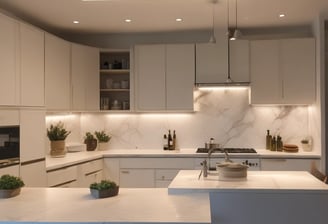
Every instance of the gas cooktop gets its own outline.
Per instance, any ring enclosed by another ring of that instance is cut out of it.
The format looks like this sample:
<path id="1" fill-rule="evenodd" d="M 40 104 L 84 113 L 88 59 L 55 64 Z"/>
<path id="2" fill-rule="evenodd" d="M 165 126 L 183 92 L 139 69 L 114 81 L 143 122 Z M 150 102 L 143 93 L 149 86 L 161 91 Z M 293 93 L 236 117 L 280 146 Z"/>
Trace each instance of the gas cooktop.
<path id="1" fill-rule="evenodd" d="M 213 153 L 224 153 L 226 151 L 228 153 L 257 153 L 255 149 L 251 148 L 214 148 L 213 151 Z M 198 148 L 196 152 L 197 153 L 208 153 L 209 149 L 203 148 Z"/>

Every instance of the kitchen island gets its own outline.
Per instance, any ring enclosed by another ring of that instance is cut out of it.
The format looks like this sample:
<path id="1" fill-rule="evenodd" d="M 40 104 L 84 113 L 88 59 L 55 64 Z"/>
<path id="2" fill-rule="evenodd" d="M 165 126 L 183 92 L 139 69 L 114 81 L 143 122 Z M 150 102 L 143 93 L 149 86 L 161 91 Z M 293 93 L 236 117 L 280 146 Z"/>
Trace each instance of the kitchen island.
<path id="1" fill-rule="evenodd" d="M 237 224 L 241 223 L 254 224 L 277 224 L 275 223 L 302 224 L 314 223 L 317 224 L 326 224 L 328 220 L 327 206 L 328 204 L 328 186 L 317 179 L 307 172 L 299 171 L 248 171 L 247 179 L 224 181 L 219 181 L 217 173 L 213 172 L 206 178 L 202 177 L 198 178 L 200 170 L 181 170 L 169 186 L 168 190 L 169 194 L 189 194 L 209 192 L 211 208 L 212 223 L 221 224 Z"/>
<path id="2" fill-rule="evenodd" d="M 186 195 L 168 195 L 167 189 L 133 189 L 121 188 L 118 196 L 108 198 L 98 199 L 93 198 L 90 193 L 88 188 L 22 188 L 21 194 L 15 197 L 6 199 L 0 199 L 0 223 L 8 223 L 12 222 L 19 223 L 99 223 L 103 224 L 108 223 L 172 223 L 193 224 L 197 223 L 204 224 L 211 224 L 208 194 Z"/>

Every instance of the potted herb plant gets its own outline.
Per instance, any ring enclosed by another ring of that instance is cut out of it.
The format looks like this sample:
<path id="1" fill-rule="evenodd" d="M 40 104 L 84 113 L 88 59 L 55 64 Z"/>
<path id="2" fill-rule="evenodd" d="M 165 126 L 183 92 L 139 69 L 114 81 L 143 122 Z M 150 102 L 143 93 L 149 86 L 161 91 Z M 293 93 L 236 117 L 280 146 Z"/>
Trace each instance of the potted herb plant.
<path id="1" fill-rule="evenodd" d="M 52 123 L 50 126 L 48 130 L 47 128 L 47 135 L 50 141 L 50 156 L 53 157 L 64 157 L 66 154 L 65 140 L 67 136 L 71 133 L 71 131 L 67 131 L 64 126 L 64 122 L 63 124 L 60 120 L 58 123 L 54 125 Z"/>
<path id="2" fill-rule="evenodd" d="M 108 142 L 109 142 L 111 138 L 104 130 L 102 131 L 95 131 L 95 134 L 98 141 L 98 147 L 99 145 L 98 149 L 100 150 L 104 150 L 108 149 Z"/>
<path id="3" fill-rule="evenodd" d="M 92 133 L 88 132 L 86 132 L 84 139 L 84 144 L 85 142 L 87 151 L 94 151 L 96 149 L 97 145 L 97 140 Z"/>
<path id="4" fill-rule="evenodd" d="M 23 181 L 18 177 L 6 174 L 0 177 L 0 198 L 7 198 L 17 196 L 20 192 L 22 187 L 25 185 Z"/>
<path id="5" fill-rule="evenodd" d="M 101 182 L 96 182 L 91 184 L 90 187 L 90 191 L 92 196 L 96 198 L 101 198 L 110 197 L 118 195 L 119 191 L 119 187 L 114 181 L 106 180 L 101 180 Z"/>

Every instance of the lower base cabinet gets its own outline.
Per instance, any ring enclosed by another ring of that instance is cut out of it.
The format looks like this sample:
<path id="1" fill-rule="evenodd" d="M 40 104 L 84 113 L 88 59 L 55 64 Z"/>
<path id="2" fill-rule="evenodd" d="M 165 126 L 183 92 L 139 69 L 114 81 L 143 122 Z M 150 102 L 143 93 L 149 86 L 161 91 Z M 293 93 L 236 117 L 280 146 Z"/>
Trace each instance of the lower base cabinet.
<path id="1" fill-rule="evenodd" d="M 120 187 L 127 188 L 153 188 L 155 187 L 154 178 L 155 174 L 155 170 L 153 169 L 120 169 Z"/>
<path id="2" fill-rule="evenodd" d="M 24 182 L 26 187 L 46 187 L 47 185 L 47 178 L 45 170 L 46 165 L 45 164 L 45 160 L 44 158 L 38 160 L 26 162 L 21 163 L 20 170 L 20 176 Z"/>
<path id="3" fill-rule="evenodd" d="M 70 166 L 52 170 L 47 171 L 47 186 L 50 187 L 89 187 L 91 183 L 98 182 L 103 179 L 103 159 L 97 159 Z"/>

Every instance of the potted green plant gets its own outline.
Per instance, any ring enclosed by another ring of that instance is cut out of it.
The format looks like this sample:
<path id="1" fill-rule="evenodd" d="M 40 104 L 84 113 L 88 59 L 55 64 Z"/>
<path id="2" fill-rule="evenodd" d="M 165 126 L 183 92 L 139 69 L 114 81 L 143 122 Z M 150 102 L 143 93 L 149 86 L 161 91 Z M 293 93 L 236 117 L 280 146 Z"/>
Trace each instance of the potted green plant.
<path id="1" fill-rule="evenodd" d="M 6 174 L 0 177 L 0 198 L 7 198 L 17 196 L 20 192 L 22 187 L 25 185 L 23 181 L 18 177 Z"/>
<path id="2" fill-rule="evenodd" d="M 71 131 L 67 131 L 64 126 L 64 123 L 60 121 L 58 123 L 54 125 L 52 123 L 50 126 L 47 130 L 47 135 L 50 141 L 50 156 L 55 157 L 64 157 L 66 154 L 65 140 L 67 136 L 71 133 Z"/>
<path id="3" fill-rule="evenodd" d="M 96 149 L 97 145 L 97 140 L 92 133 L 88 132 L 86 132 L 84 139 L 84 144 L 85 142 L 87 151 L 94 151 Z"/>
<path id="4" fill-rule="evenodd" d="M 102 131 L 95 131 L 95 134 L 98 141 L 99 150 L 104 150 L 108 149 L 108 142 L 109 142 L 111 138 L 104 130 Z"/>
<path id="5" fill-rule="evenodd" d="M 114 181 L 106 180 L 101 180 L 101 182 L 96 182 L 91 184 L 90 187 L 90 191 L 92 196 L 96 198 L 101 198 L 110 197 L 118 195 L 119 191 L 119 187 Z"/>

